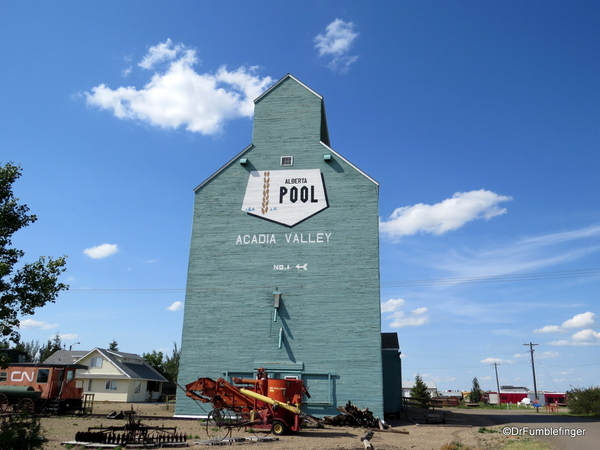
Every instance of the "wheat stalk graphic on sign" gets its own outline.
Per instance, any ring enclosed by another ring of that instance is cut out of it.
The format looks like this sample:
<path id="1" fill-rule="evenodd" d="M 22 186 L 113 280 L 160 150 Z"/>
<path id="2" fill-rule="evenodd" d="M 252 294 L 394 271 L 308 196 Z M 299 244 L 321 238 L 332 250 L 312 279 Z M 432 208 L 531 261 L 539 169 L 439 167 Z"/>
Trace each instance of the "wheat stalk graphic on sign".
<path id="1" fill-rule="evenodd" d="M 261 211 L 264 216 L 268 211 L 269 198 L 270 178 L 270 172 L 266 171 L 265 173 L 264 171 L 263 186 L 263 191 L 262 206 Z"/>

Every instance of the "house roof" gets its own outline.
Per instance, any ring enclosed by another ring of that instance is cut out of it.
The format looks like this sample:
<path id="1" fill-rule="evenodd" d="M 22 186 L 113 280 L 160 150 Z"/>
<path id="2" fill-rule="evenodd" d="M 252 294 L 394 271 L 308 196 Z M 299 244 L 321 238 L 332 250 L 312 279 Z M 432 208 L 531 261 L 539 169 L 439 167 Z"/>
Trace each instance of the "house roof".
<path id="1" fill-rule="evenodd" d="M 73 351 L 63 350 L 59 350 L 54 353 L 43 361 L 43 363 L 48 364 L 71 364 L 78 360 L 90 352 L 87 350 L 81 350 Z"/>
<path id="2" fill-rule="evenodd" d="M 99 348 L 95 348 L 79 358 L 77 362 L 83 359 L 95 352 L 99 353 L 122 373 L 122 376 L 117 376 L 114 378 L 124 378 L 145 380 L 167 382 L 168 380 L 153 368 L 140 356 L 136 354 L 110 350 Z M 77 376 L 80 378 L 92 378 L 93 374 L 86 374 Z M 103 375 L 104 378 L 109 378 L 107 377 Z M 140 361 L 138 363 L 133 361 Z"/>

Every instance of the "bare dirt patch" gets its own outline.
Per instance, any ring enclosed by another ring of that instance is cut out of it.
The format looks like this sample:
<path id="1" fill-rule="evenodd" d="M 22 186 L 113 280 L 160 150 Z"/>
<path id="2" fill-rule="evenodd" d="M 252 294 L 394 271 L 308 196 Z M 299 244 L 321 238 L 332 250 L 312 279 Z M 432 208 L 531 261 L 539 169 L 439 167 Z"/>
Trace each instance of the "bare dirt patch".
<path id="1" fill-rule="evenodd" d="M 481 418 L 466 415 L 462 416 L 459 412 L 445 411 L 447 424 L 414 424 L 415 421 L 424 421 L 421 411 L 415 410 L 409 414 L 409 418 L 390 422 L 394 430 L 405 431 L 409 434 L 379 431 L 375 432 L 370 442 L 375 450 L 389 449 L 438 450 L 444 445 L 457 441 L 470 449 L 498 449 L 513 438 L 504 436 L 499 432 L 500 427 L 491 426 Z M 278 441 L 265 443 L 255 442 L 234 443 L 232 446 L 254 450 L 322 450 L 365 449 L 360 438 L 365 435 L 366 429 L 345 427 L 328 427 L 322 428 L 307 428 L 294 435 L 280 436 Z M 183 432 L 189 437 L 188 444 L 191 448 L 205 448 L 194 442 L 207 439 L 204 423 L 197 420 L 180 420 L 172 419 L 173 405 L 154 404 L 95 403 L 94 414 L 107 415 L 114 411 L 126 411 L 133 408 L 141 418 L 143 425 L 154 426 L 177 427 L 178 432 Z M 66 448 L 60 443 L 73 440 L 77 431 L 87 431 L 88 427 L 105 426 L 122 426 L 126 420 L 113 420 L 102 417 L 63 416 L 43 418 L 42 425 L 49 440 L 46 450 L 57 450 Z M 252 436 L 251 432 L 234 432 L 234 436 Z M 479 432 L 483 426 L 485 432 Z"/>

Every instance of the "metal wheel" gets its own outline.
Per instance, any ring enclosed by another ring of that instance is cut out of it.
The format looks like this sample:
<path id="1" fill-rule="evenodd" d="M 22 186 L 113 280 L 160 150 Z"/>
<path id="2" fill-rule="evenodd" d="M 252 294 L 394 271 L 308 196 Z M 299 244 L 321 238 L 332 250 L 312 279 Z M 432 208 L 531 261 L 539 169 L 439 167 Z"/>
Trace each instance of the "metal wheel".
<path id="1" fill-rule="evenodd" d="M 35 405 L 34 401 L 30 398 L 23 398 L 17 403 L 16 408 L 19 412 L 30 414 L 33 414 L 35 411 Z"/>
<path id="2" fill-rule="evenodd" d="M 8 398 L 5 394 L 0 393 L 0 414 L 8 413 L 10 408 L 10 404 Z"/>
<path id="3" fill-rule="evenodd" d="M 271 428 L 261 428 L 254 426 L 256 427 L 251 427 L 246 430 L 250 432 L 255 436 L 260 438 L 267 437 L 271 432 Z"/>
<path id="4" fill-rule="evenodd" d="M 286 433 L 287 429 L 286 425 L 281 421 L 277 420 L 275 420 L 272 425 L 272 426 L 271 430 L 274 435 L 278 436 L 283 435 Z"/>
<path id="5" fill-rule="evenodd" d="M 225 440 L 231 433 L 233 420 L 230 411 L 225 409 L 213 409 L 208 415 L 208 419 L 206 423 L 206 431 L 208 439 L 218 441 Z"/>

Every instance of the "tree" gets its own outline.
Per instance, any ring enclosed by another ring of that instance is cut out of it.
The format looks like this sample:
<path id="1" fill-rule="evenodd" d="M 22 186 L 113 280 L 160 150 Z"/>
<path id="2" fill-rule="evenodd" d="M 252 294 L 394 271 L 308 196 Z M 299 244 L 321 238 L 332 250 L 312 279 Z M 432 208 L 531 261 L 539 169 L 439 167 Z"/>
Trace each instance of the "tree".
<path id="1" fill-rule="evenodd" d="M 39 362 L 39 357 L 41 353 L 41 348 L 39 340 L 32 341 L 28 342 L 22 342 L 20 341 L 15 344 L 14 349 L 22 351 L 26 354 L 25 358 L 26 358 L 25 362 Z"/>
<path id="2" fill-rule="evenodd" d="M 118 342 L 117 341 L 113 339 L 113 340 L 109 345 L 108 350 L 113 351 L 117 351 L 119 350 L 118 346 Z"/>
<path id="3" fill-rule="evenodd" d="M 479 383 L 476 377 L 472 379 L 472 388 L 469 397 L 470 402 L 474 403 L 478 403 L 481 402 L 483 396 L 483 392 L 480 387 Z"/>
<path id="4" fill-rule="evenodd" d="M 39 352 L 40 352 L 39 360 L 42 362 L 44 361 L 53 354 L 58 351 L 64 349 L 61 338 L 59 333 L 57 332 L 53 339 L 48 341 L 46 345 L 40 348 Z"/>
<path id="5" fill-rule="evenodd" d="M 150 353 L 143 353 L 142 356 L 146 361 L 149 365 L 162 375 L 164 371 L 164 358 L 163 353 L 159 351 L 154 350 Z"/>
<path id="6" fill-rule="evenodd" d="M 174 347 L 173 352 L 171 357 L 167 356 L 164 365 L 164 375 L 166 379 L 172 382 L 177 382 L 180 361 L 181 349 L 178 349 L 176 342 L 174 342 Z"/>
<path id="7" fill-rule="evenodd" d="M 426 384 L 418 373 L 415 378 L 415 383 L 410 391 L 411 397 L 420 403 L 424 407 L 428 407 L 430 398 L 430 393 L 427 389 Z"/>
<path id="8" fill-rule="evenodd" d="M 177 382 L 181 349 L 178 349 L 177 345 L 174 341 L 174 347 L 172 356 L 166 356 L 160 351 L 153 350 L 151 353 L 145 353 L 141 355 L 151 367 L 152 367 L 169 381 L 173 382 Z"/>
<path id="9" fill-rule="evenodd" d="M 21 175 L 21 167 L 8 163 L 0 167 L 0 340 L 5 342 L 10 341 L 14 343 L 19 342 L 19 334 L 20 316 L 33 315 L 36 309 L 41 307 L 50 302 L 54 302 L 60 292 L 68 289 L 68 286 L 58 281 L 59 276 L 66 270 L 66 256 L 55 258 L 43 256 L 33 263 L 20 263 L 25 254 L 23 250 L 12 248 L 12 237 L 15 232 L 34 223 L 38 217 L 28 214 L 29 208 L 25 205 L 19 203 L 19 199 L 14 196 L 12 188 L 13 184 Z M 8 362 L 4 359 L 0 359 L 0 367 Z"/>

